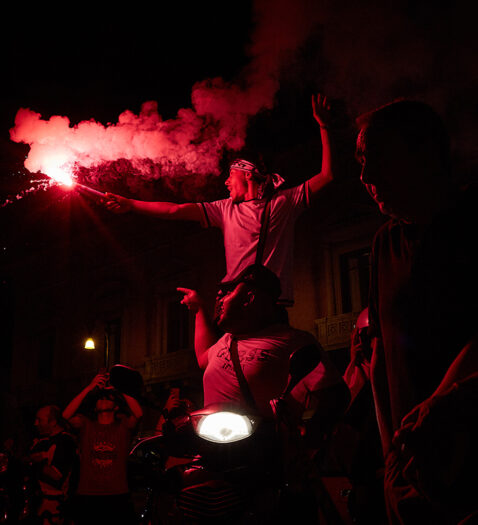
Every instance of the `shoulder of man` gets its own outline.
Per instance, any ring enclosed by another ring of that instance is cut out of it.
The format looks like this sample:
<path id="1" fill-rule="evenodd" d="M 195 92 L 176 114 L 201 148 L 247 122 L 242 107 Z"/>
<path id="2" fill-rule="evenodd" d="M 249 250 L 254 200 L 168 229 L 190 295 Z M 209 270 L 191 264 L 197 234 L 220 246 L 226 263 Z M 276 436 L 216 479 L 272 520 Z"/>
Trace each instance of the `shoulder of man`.
<path id="1" fill-rule="evenodd" d="M 282 187 L 278 189 L 272 194 L 271 199 L 273 200 L 280 197 L 286 197 L 290 198 L 297 194 L 301 194 L 306 191 L 306 182 L 290 187 L 282 188 Z"/>
<path id="2" fill-rule="evenodd" d="M 283 324 L 273 326 L 271 327 L 270 336 L 272 337 L 276 336 L 295 343 L 298 344 L 303 344 L 304 346 L 315 345 L 319 346 L 317 341 L 313 334 L 307 331 L 295 328 L 289 325 Z"/>
<path id="3" fill-rule="evenodd" d="M 59 438 L 66 446 L 71 447 L 75 447 L 76 449 L 77 440 L 76 436 L 70 432 L 66 431 L 64 431 L 59 434 Z"/>
<path id="4" fill-rule="evenodd" d="M 228 206 L 232 206 L 233 202 L 230 198 L 223 198 L 225 199 L 221 199 L 213 201 L 207 201 L 196 203 L 200 206 L 205 207 L 210 207 L 220 209 L 222 209 Z"/>
<path id="5" fill-rule="evenodd" d="M 70 433 L 66 432 L 61 432 L 52 437 L 52 442 L 55 446 L 55 453 L 54 460 L 55 464 L 63 461 L 67 463 L 71 462 L 76 454 L 77 446 L 76 441 Z"/>
<path id="6" fill-rule="evenodd" d="M 37 452 L 42 452 L 48 450 L 51 445 L 51 439 L 48 435 L 48 437 L 42 437 L 38 439 L 36 439 L 30 448 L 30 452 L 34 453 Z"/>
<path id="7" fill-rule="evenodd" d="M 92 421 L 86 416 L 80 413 L 75 413 L 68 421 L 70 425 L 75 431 L 79 431 L 87 425 L 87 424 Z"/>

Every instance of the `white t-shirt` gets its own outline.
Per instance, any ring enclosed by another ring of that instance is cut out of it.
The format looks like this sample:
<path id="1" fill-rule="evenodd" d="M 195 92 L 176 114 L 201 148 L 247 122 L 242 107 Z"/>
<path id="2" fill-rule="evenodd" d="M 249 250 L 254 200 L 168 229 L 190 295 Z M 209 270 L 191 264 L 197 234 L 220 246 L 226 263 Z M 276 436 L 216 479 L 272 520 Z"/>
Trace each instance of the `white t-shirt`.
<path id="1" fill-rule="evenodd" d="M 227 273 L 222 282 L 234 279 L 247 267 L 255 262 L 257 247 L 259 240 L 262 215 L 265 205 L 265 200 L 256 199 L 234 204 L 231 198 L 212 202 L 201 203 L 204 214 L 204 226 L 219 227 L 223 231 Z M 275 273 L 281 281 L 282 294 L 280 299 L 282 303 L 293 303 L 293 285 L 292 281 L 294 233 L 295 222 L 299 215 L 308 205 L 308 184 L 304 184 L 290 189 L 279 191 L 275 194 L 271 201 L 269 225 L 264 250 L 262 264 Z"/>
<path id="2" fill-rule="evenodd" d="M 272 416 L 269 401 L 279 396 L 286 388 L 289 369 L 289 359 L 291 354 L 300 348 L 316 343 L 314 337 L 308 332 L 295 329 L 287 325 L 278 324 L 266 328 L 251 336 L 243 337 L 237 337 L 239 358 L 243 372 L 260 413 L 265 416 Z M 208 363 L 203 376 L 204 400 L 204 406 L 219 403 L 245 404 L 229 352 L 232 335 L 227 333 L 208 349 Z"/>

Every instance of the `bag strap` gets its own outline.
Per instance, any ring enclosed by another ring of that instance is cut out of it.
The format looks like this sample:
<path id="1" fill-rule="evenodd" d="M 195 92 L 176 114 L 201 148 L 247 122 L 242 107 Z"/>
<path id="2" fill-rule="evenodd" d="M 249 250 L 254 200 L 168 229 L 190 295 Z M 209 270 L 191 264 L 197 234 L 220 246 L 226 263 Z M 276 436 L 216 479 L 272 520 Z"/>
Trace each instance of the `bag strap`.
<path id="1" fill-rule="evenodd" d="M 267 199 L 262 215 L 261 222 L 261 228 L 259 236 L 259 240 L 257 248 L 256 255 L 255 264 L 262 264 L 263 255 L 268 228 L 269 220 L 270 217 L 271 199 Z"/>
<path id="2" fill-rule="evenodd" d="M 249 386 L 245 377 L 241 366 L 239 357 L 238 352 L 238 342 L 236 338 L 232 336 L 231 343 L 229 347 L 229 351 L 232 363 L 233 363 L 235 373 L 243 396 L 246 402 L 251 408 L 255 409 L 257 408 L 255 400 L 250 390 Z"/>

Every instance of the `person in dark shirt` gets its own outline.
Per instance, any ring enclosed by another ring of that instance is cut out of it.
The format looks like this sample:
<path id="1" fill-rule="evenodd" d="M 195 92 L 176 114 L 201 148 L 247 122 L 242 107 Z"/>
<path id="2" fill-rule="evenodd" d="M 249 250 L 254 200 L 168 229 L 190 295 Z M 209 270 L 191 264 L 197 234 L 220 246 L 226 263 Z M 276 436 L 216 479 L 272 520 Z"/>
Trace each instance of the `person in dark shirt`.
<path id="1" fill-rule="evenodd" d="M 440 118 L 432 108 L 420 102 L 401 100 L 387 105 L 359 118 L 359 131 L 356 155 L 362 166 L 361 180 L 383 214 L 391 218 L 377 233 L 373 243 L 369 312 L 373 351 L 371 366 L 371 382 L 385 460 L 385 496 L 390 523 L 410 524 L 421 523 L 456 523 L 477 511 L 476 484 L 465 484 L 467 474 L 476 472 L 477 460 L 472 444 L 477 435 L 475 419 L 478 365 L 477 324 L 478 261 L 474 245 L 477 229 L 475 188 L 460 189 L 452 177 L 448 134 Z"/>
<path id="2" fill-rule="evenodd" d="M 60 524 L 64 523 L 65 517 L 65 507 L 69 494 L 69 485 L 73 469 L 76 463 L 76 444 L 73 436 L 65 430 L 62 421 L 60 409 L 52 404 L 39 408 L 36 414 L 35 422 L 40 438 L 35 440 L 30 450 L 29 459 L 33 466 L 33 471 L 41 493 L 41 500 L 37 512 L 40 522 L 45 525 Z"/>

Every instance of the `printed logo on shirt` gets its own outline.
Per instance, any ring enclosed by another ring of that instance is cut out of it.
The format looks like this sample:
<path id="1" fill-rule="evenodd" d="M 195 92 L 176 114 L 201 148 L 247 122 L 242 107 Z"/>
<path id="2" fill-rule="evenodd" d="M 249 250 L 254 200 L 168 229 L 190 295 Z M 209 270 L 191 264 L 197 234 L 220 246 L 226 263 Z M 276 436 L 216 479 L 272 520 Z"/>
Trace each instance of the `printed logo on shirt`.
<path id="1" fill-rule="evenodd" d="M 220 348 L 219 348 L 216 354 L 217 359 L 220 360 L 221 364 L 221 368 L 225 370 L 232 370 L 232 365 L 230 357 L 229 349 L 227 345 L 224 346 Z"/>
<path id="2" fill-rule="evenodd" d="M 115 446 L 110 442 L 100 441 L 102 442 L 95 443 L 93 447 L 92 458 L 92 462 L 95 467 L 102 469 L 110 468 L 117 455 Z"/>
<path id="3" fill-rule="evenodd" d="M 269 359 L 270 351 L 258 348 L 251 348 L 245 351 L 239 352 L 239 360 L 242 366 L 251 362 L 258 361 L 265 361 Z M 232 370 L 233 366 L 231 361 L 229 347 L 226 345 L 220 348 L 219 348 L 216 354 L 217 359 L 221 361 L 221 368 L 225 370 Z"/>

